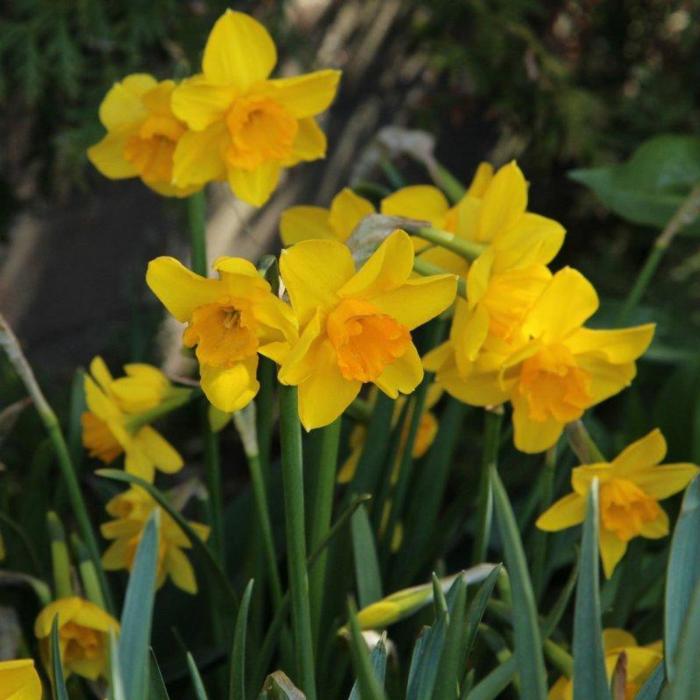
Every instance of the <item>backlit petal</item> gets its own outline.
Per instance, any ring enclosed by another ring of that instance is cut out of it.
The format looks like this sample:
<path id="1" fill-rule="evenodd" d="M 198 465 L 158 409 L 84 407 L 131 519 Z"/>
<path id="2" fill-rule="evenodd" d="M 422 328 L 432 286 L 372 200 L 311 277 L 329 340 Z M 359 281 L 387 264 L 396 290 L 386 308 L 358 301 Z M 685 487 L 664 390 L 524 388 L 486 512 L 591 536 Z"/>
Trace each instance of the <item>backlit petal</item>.
<path id="1" fill-rule="evenodd" d="M 222 156 L 227 137 L 224 125 L 220 123 L 215 123 L 203 131 L 187 131 L 179 139 L 173 155 L 173 167 L 172 178 L 175 185 L 181 187 L 202 185 L 208 182 L 223 179 L 226 174 L 225 163 Z"/>
<path id="2" fill-rule="evenodd" d="M 210 402 L 220 410 L 230 413 L 242 409 L 250 403 L 259 390 L 259 384 L 256 377 L 258 358 L 257 354 L 229 368 L 212 367 L 207 365 L 202 365 L 200 369 L 202 389 Z"/>
<path id="3" fill-rule="evenodd" d="M 435 227 L 442 228 L 443 222 L 449 208 L 449 204 L 445 196 L 438 188 L 428 185 L 416 185 L 402 188 L 382 200 L 380 207 L 382 214 L 426 221 Z"/>
<path id="4" fill-rule="evenodd" d="M 285 246 L 290 246 L 301 241 L 316 239 L 336 239 L 335 233 L 329 224 L 329 213 L 327 209 L 314 206 L 294 206 L 284 211 L 280 218 L 280 233 L 282 241 Z"/>
<path id="5" fill-rule="evenodd" d="M 281 171 L 280 166 L 274 162 L 267 162 L 253 170 L 231 169 L 227 172 L 229 184 L 234 194 L 244 201 L 254 206 L 262 206 L 269 198 L 277 186 Z"/>
<path id="6" fill-rule="evenodd" d="M 612 575 L 615 568 L 624 555 L 627 549 L 627 543 L 621 540 L 613 533 L 601 526 L 599 533 L 599 543 L 601 560 L 602 560 L 605 577 L 609 579 Z"/>
<path id="7" fill-rule="evenodd" d="M 358 224 L 363 218 L 375 212 L 373 204 L 366 199 L 356 194 L 350 188 L 345 188 L 333 198 L 329 212 L 328 222 L 335 235 L 335 239 L 345 242 Z"/>
<path id="8" fill-rule="evenodd" d="M 483 196 L 483 202 L 479 224 L 479 240 L 492 242 L 498 233 L 510 228 L 525 212 L 527 204 L 527 183 L 521 171 L 514 160 L 512 162 L 500 168 L 491 181 Z"/>
<path id="9" fill-rule="evenodd" d="M 111 179 L 123 179 L 138 176 L 139 172 L 135 166 L 125 159 L 124 155 L 127 139 L 131 136 L 131 132 L 119 131 L 117 132 L 109 133 L 99 142 L 88 149 L 87 154 L 90 161 L 101 174 Z"/>
<path id="10" fill-rule="evenodd" d="M 224 118 L 226 112 L 234 100 L 236 92 L 231 86 L 223 85 L 216 85 L 208 82 L 203 73 L 184 80 L 174 89 L 172 96 L 172 110 L 174 114 L 188 125 L 190 129 L 198 131 L 203 130 L 215 122 Z"/>
<path id="11" fill-rule="evenodd" d="M 411 344 L 402 356 L 387 366 L 382 373 L 374 383 L 386 394 L 390 397 L 396 399 L 400 393 L 409 395 L 418 385 L 422 381 L 424 373 L 422 364 L 415 346 Z"/>
<path id="12" fill-rule="evenodd" d="M 645 436 L 626 447 L 611 463 L 617 476 L 630 476 L 637 472 L 654 466 L 660 463 L 665 457 L 667 450 L 666 442 L 659 428 L 653 430 Z"/>
<path id="13" fill-rule="evenodd" d="M 293 77 L 269 80 L 264 87 L 262 91 L 281 104 L 295 117 L 299 119 L 314 116 L 326 110 L 334 99 L 337 92 L 341 71 L 328 69 L 318 71 Z"/>
<path id="14" fill-rule="evenodd" d="M 586 503 L 584 498 L 576 493 L 572 493 L 565 496 L 556 502 L 537 519 L 536 526 L 540 529 L 546 531 L 559 531 L 582 523 L 585 518 L 585 511 Z"/>
<path id="15" fill-rule="evenodd" d="M 107 130 L 112 131 L 137 124 L 147 116 L 147 112 L 142 101 L 142 96 L 157 85 L 157 81 L 153 76 L 146 74 L 133 74 L 114 84 L 108 92 L 100 105 L 99 112 L 100 120 Z"/>
<path id="16" fill-rule="evenodd" d="M 657 500 L 662 500 L 684 489 L 697 475 L 700 470 L 696 465 L 688 463 L 677 463 L 656 467 L 632 476 L 634 483 L 640 487 L 646 494 Z"/>

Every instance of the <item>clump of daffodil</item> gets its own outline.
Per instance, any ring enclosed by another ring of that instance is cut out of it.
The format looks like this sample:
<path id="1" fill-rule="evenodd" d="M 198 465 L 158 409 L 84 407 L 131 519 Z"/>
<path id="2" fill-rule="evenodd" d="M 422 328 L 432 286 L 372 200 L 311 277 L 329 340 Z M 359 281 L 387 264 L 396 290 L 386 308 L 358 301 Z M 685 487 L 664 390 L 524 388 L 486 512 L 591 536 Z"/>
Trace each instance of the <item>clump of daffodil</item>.
<path id="1" fill-rule="evenodd" d="M 42 700 L 42 687 L 41 682 L 32 659 L 20 659 L 0 662 L 0 700 Z"/>
<path id="2" fill-rule="evenodd" d="M 629 385 L 636 373 L 635 361 L 645 352 L 653 337 L 654 325 L 650 324 L 619 330 L 592 330 L 583 325 L 599 307 L 598 297 L 592 285 L 578 272 L 570 268 L 564 268 L 555 274 L 523 317 L 522 324 L 514 329 L 511 342 L 505 343 L 499 338 L 490 336 L 475 361 L 471 357 L 472 339 L 463 333 L 464 305 L 458 306 L 449 341 L 429 353 L 423 360 L 426 368 L 436 372 L 436 380 L 448 393 L 469 404 L 483 406 L 496 405 L 510 400 L 513 408 L 514 438 L 517 449 L 530 453 L 544 451 L 556 443 L 565 425 L 580 418 L 587 409 L 616 394 Z"/>
<path id="3" fill-rule="evenodd" d="M 103 554 L 102 563 L 106 570 L 131 570 L 138 546 L 151 513 L 159 506 L 146 491 L 138 487 L 132 488 L 112 498 L 106 505 L 107 513 L 115 519 L 101 525 L 101 533 L 107 540 L 114 540 Z M 176 586 L 186 592 L 193 594 L 197 593 L 197 583 L 192 566 L 183 550 L 192 548 L 192 544 L 187 536 L 173 519 L 161 509 L 160 515 L 159 542 L 156 583 L 159 588 L 169 576 Z M 195 522 L 188 523 L 202 540 L 206 540 L 209 534 L 209 527 Z"/>
<path id="4" fill-rule="evenodd" d="M 195 347 L 200 370 L 201 386 L 209 401 L 219 410 L 229 413 L 242 409 L 255 397 L 259 388 L 257 377 L 258 353 L 279 363 L 297 336 L 296 321 L 290 307 L 274 295 L 268 283 L 250 262 L 241 258 L 223 257 L 214 262 L 214 268 L 219 274 L 219 279 L 209 279 L 193 273 L 174 258 L 160 257 L 149 262 L 146 283 L 171 314 L 179 321 L 188 324 L 182 337 L 186 347 Z"/>
<path id="5" fill-rule="evenodd" d="M 684 489 L 700 470 L 697 466 L 687 463 L 669 464 L 658 466 L 666 454 L 666 443 L 661 431 L 657 429 L 627 447 L 611 463 L 603 462 L 580 466 L 573 470 L 571 480 L 573 492 L 553 504 L 536 522 L 538 528 L 548 531 L 558 531 L 581 523 L 585 518 L 586 499 L 593 480 L 597 478 L 599 482 L 599 547 L 605 575 L 609 578 L 625 553 L 629 540 L 639 536 L 654 539 L 666 536 L 670 530 L 668 516 L 658 502 Z"/>
<path id="6" fill-rule="evenodd" d="M 414 256 L 413 243 L 404 231 L 395 231 L 379 247 L 360 269 L 356 271 L 351 254 L 345 245 L 331 240 L 303 241 L 282 252 L 280 263 L 281 276 L 299 322 L 300 336 L 282 363 L 278 377 L 283 384 L 298 386 L 300 419 L 307 430 L 327 425 L 337 418 L 357 396 L 365 383 L 373 383 L 392 399 L 412 392 L 423 378 L 423 369 L 410 332 L 444 311 L 455 299 L 457 278 L 449 274 L 412 278 Z"/>
<path id="7" fill-rule="evenodd" d="M 178 143 L 187 130 L 186 125 L 174 115 L 171 106 L 171 99 L 175 84 L 172 80 L 157 81 L 153 76 L 146 74 L 133 74 L 116 83 L 109 91 L 100 106 L 99 117 L 107 133 L 100 142 L 88 149 L 88 158 L 103 175 L 112 179 L 139 177 L 144 183 L 161 195 L 184 197 L 199 189 L 201 184 L 180 187 L 172 183 L 174 153 Z"/>
<path id="8" fill-rule="evenodd" d="M 45 663 L 49 661 L 49 639 L 54 619 L 58 615 L 58 631 L 61 660 L 66 675 L 73 673 L 91 680 L 106 676 L 109 658 L 108 645 L 110 632 L 119 633 L 119 623 L 109 614 L 93 603 L 77 596 L 73 596 L 56 600 L 45 607 L 39 614 L 35 622 L 35 635 L 40 642 L 41 653 Z"/>
<path id="9" fill-rule="evenodd" d="M 633 700 L 659 664 L 663 659 L 662 647 L 661 642 L 656 642 L 649 645 L 640 646 L 633 635 L 621 629 L 610 628 L 603 631 L 603 639 L 607 677 L 611 680 L 620 655 L 624 653 L 626 657 L 626 676 L 624 700 Z M 551 688 L 548 695 L 548 700 L 573 700 L 573 680 L 562 676 Z"/>
<path id="10" fill-rule="evenodd" d="M 83 444 L 90 454 L 108 464 L 121 454 L 125 453 L 125 470 L 151 482 L 156 469 L 170 474 L 179 471 L 183 465 L 182 457 L 155 429 L 141 420 L 146 412 L 171 402 L 175 405 L 183 402 L 191 394 L 189 390 L 174 387 L 160 370 L 152 366 L 139 363 L 124 366 L 126 376 L 114 379 L 101 357 L 95 357 L 90 364 L 90 374 L 86 374 L 84 384 L 88 411 L 81 416 Z"/>
<path id="11" fill-rule="evenodd" d="M 275 44 L 264 27 L 246 14 L 228 10 L 216 22 L 206 43 L 202 64 L 202 72 L 181 82 L 173 93 L 172 106 L 174 112 L 190 129 L 179 141 L 174 154 L 173 184 L 183 188 L 197 187 L 211 180 L 226 180 L 237 196 L 253 205 L 262 206 L 276 187 L 281 171 L 302 161 L 312 161 L 326 156 L 326 137 L 313 118 L 327 109 L 336 94 L 340 71 L 324 70 L 294 77 L 269 79 L 277 60 Z"/>

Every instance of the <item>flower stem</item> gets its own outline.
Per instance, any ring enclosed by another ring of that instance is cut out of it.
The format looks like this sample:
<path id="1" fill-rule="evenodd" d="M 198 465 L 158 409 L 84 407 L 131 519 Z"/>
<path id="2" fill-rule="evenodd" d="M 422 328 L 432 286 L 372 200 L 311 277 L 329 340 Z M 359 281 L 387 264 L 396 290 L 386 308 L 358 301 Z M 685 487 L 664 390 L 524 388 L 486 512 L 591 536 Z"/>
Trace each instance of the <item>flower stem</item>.
<path id="1" fill-rule="evenodd" d="M 581 464 L 589 464 L 607 461 L 594 441 L 588 432 L 582 420 L 577 420 L 566 425 L 565 434 L 570 447 L 579 460 Z"/>
<path id="2" fill-rule="evenodd" d="M 491 466 L 497 467 L 497 461 L 503 413 L 503 408 L 499 407 L 485 411 L 484 440 L 482 462 L 482 470 L 479 485 L 476 529 L 472 561 L 475 565 L 485 561 L 491 532 L 493 511 L 493 490 L 491 480 Z"/>
<path id="3" fill-rule="evenodd" d="M 413 267 L 414 271 L 423 276 L 427 276 L 439 274 L 447 274 L 447 271 L 442 268 L 419 257 L 415 257 Z M 464 278 L 458 277 L 457 293 L 465 299 L 467 296 L 466 283 Z"/>
<path id="4" fill-rule="evenodd" d="M 71 581 L 70 564 L 65 532 L 63 525 L 55 512 L 51 511 L 47 514 L 47 522 L 51 546 L 51 554 L 54 584 L 55 598 L 66 598 L 73 595 L 73 589 Z"/>
<path id="5" fill-rule="evenodd" d="M 212 529 L 210 542 L 221 568 L 225 570 L 224 522 L 223 517 L 223 504 L 221 470 L 221 463 L 218 434 L 209 426 L 208 413 L 208 404 L 201 402 L 201 421 L 204 446 L 204 456 L 205 472 L 209 501 L 209 518 Z"/>
<path id="6" fill-rule="evenodd" d="M 191 240 L 191 257 L 192 269 L 195 273 L 206 276 L 208 267 L 207 262 L 206 225 L 206 202 L 204 188 L 188 197 L 187 202 L 188 218 Z"/>
<path id="7" fill-rule="evenodd" d="M 288 386 L 279 387 L 283 490 L 284 494 L 288 568 L 291 599 L 293 633 L 298 675 L 301 682 L 301 689 L 309 700 L 316 700 L 313 645 L 311 630 L 309 592 L 306 559 L 306 546 L 301 428 L 298 412 L 297 388 Z"/>
<path id="8" fill-rule="evenodd" d="M 429 226 L 415 226 L 407 225 L 406 230 L 410 233 L 434 244 L 442 247 L 453 252 L 470 261 L 475 260 L 486 248 L 482 245 L 456 236 L 452 233 Z"/>
<path id="9" fill-rule="evenodd" d="M 538 600 L 542 596 L 545 580 L 544 576 L 546 565 L 547 543 L 547 532 L 535 528 L 533 536 L 533 558 L 532 577 L 533 589 Z M 555 445 L 546 452 L 544 468 L 539 483 L 539 512 L 542 513 L 550 506 L 553 499 L 554 478 L 556 469 L 557 455 Z"/>

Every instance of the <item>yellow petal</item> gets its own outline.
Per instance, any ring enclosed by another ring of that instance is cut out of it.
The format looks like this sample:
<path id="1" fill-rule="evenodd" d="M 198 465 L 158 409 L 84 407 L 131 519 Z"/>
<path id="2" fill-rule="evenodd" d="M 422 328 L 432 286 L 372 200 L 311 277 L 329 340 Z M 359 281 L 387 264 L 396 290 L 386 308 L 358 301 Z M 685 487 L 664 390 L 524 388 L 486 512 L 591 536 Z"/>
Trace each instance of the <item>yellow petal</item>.
<path id="1" fill-rule="evenodd" d="M 512 162 L 500 168 L 491 181 L 483 196 L 483 202 L 479 224 L 479 240 L 492 242 L 498 233 L 508 229 L 519 219 L 526 210 L 527 202 L 527 184 L 521 171 L 513 160 Z"/>
<path id="2" fill-rule="evenodd" d="M 630 476 L 639 471 L 645 470 L 658 464 L 664 459 L 667 451 L 666 441 L 658 428 L 653 430 L 645 436 L 626 447 L 611 463 L 616 475 L 623 476 Z"/>
<path id="3" fill-rule="evenodd" d="M 661 508 L 659 508 L 659 512 L 655 520 L 643 522 L 640 531 L 641 536 L 652 539 L 659 539 L 667 536 L 670 530 L 668 514 Z"/>
<path id="4" fill-rule="evenodd" d="M 128 553 L 130 549 L 129 539 L 117 539 L 106 549 L 101 558 L 102 564 L 105 569 L 110 571 L 114 571 L 128 568 Z"/>
<path id="5" fill-rule="evenodd" d="M 41 682 L 36 670 L 32 659 L 23 659 L 0 662 L 0 700 L 42 700 L 42 689 Z"/>
<path id="6" fill-rule="evenodd" d="M 222 292 L 221 283 L 216 280 L 208 279 L 196 274 L 184 266 L 177 259 L 167 256 L 162 256 L 149 262 L 146 277 L 146 282 L 151 290 L 171 314 L 178 320 L 182 322 L 188 321 L 197 307 L 214 302 L 219 298 Z"/>
<path id="7" fill-rule="evenodd" d="M 261 165 L 253 170 L 230 169 L 227 174 L 229 184 L 234 194 L 245 202 L 258 207 L 263 205 L 269 198 L 278 184 L 281 171 L 280 166 L 272 161 Z"/>
<path id="8" fill-rule="evenodd" d="M 648 495 L 657 500 L 662 500 L 684 489 L 697 475 L 700 470 L 696 465 L 688 463 L 677 463 L 664 465 L 631 475 L 633 481 Z"/>
<path id="9" fill-rule="evenodd" d="M 92 681 L 96 681 L 104 672 L 106 668 L 106 657 L 104 653 L 92 658 L 74 659 L 67 663 L 67 670 Z"/>
<path id="10" fill-rule="evenodd" d="M 184 591 L 193 595 L 197 593 L 198 587 L 192 566 L 185 553 L 176 547 L 170 547 L 166 555 L 165 564 L 165 569 L 170 576 L 174 585 Z"/>
<path id="11" fill-rule="evenodd" d="M 329 240 L 311 240 L 301 242 L 283 251 L 280 257 L 280 270 L 282 279 L 291 299 L 292 306 L 299 320 L 300 327 L 304 327 L 318 308 L 327 309 L 335 305 L 338 300 L 337 292 L 355 273 L 352 257 L 347 247 L 338 242 Z"/>
<path id="12" fill-rule="evenodd" d="M 114 380 L 107 366 L 102 357 L 97 356 L 92 359 L 89 367 L 90 373 L 102 390 L 108 393 Z"/>
<path id="13" fill-rule="evenodd" d="M 281 104 L 295 117 L 299 119 L 314 116 L 326 110 L 334 99 L 336 94 L 341 74 L 339 70 L 327 69 L 288 78 L 274 79 L 266 82 L 263 92 Z"/>
<path id="14" fill-rule="evenodd" d="M 133 74 L 114 84 L 106 95 L 99 108 L 100 121 L 109 132 L 137 124 L 147 116 L 147 111 L 144 106 L 142 99 L 143 95 L 156 86 L 157 82 L 153 76 L 146 74 Z"/>
<path id="15" fill-rule="evenodd" d="M 292 148 L 292 153 L 289 161 L 284 163 L 285 166 L 290 166 L 302 161 L 313 161 L 325 157 L 327 146 L 327 140 L 325 135 L 316 122 L 314 118 L 305 118 L 298 121 L 298 130 Z"/>
<path id="16" fill-rule="evenodd" d="M 335 233 L 329 225 L 329 211 L 323 208 L 314 206 L 296 206 L 286 209 L 282 214 L 280 220 L 280 233 L 284 246 L 290 246 L 303 240 L 324 239 L 336 239 Z"/>
<path id="17" fill-rule="evenodd" d="M 636 365 L 632 362 L 621 364 L 612 364 L 607 361 L 591 355 L 577 355 L 577 362 L 580 368 L 589 373 L 591 377 L 590 393 L 592 398 L 591 405 L 597 404 L 621 391 L 630 384 L 636 374 Z"/>
<path id="18" fill-rule="evenodd" d="M 479 220 L 483 205 L 482 200 L 467 194 L 460 200 L 450 212 L 450 217 L 454 217 L 454 232 L 458 237 L 482 243 L 489 243 L 492 241 L 481 237 L 479 229 Z"/>
<path id="19" fill-rule="evenodd" d="M 505 402 L 509 396 L 509 392 L 503 388 L 499 378 L 499 372 L 493 371 L 480 371 L 474 364 L 466 375 L 462 375 L 458 370 L 453 355 L 440 368 L 436 376 L 436 381 L 453 397 L 467 404 L 477 406 L 494 406 Z"/>
<path id="20" fill-rule="evenodd" d="M 625 650 L 627 657 L 627 674 L 628 682 L 633 682 L 636 687 L 641 687 L 648 679 L 658 665 L 663 659 L 662 653 L 658 650 L 646 647 L 629 647 Z"/>
<path id="21" fill-rule="evenodd" d="M 111 630 L 117 631 L 120 628 L 118 622 L 108 613 L 93 603 L 84 599 L 80 599 L 80 604 L 76 611 L 72 621 L 79 625 L 103 632 L 107 632 Z"/>
<path id="22" fill-rule="evenodd" d="M 124 466 L 126 471 L 139 477 L 150 483 L 153 482 L 155 475 L 155 466 L 143 450 L 138 444 L 133 442 L 125 448 L 125 462 Z"/>
<path id="23" fill-rule="evenodd" d="M 627 647 L 635 647 L 637 644 L 635 637 L 631 634 L 622 629 L 616 628 L 608 628 L 603 631 L 603 644 L 606 654 L 614 651 L 615 650 L 620 651 Z"/>
<path id="24" fill-rule="evenodd" d="M 426 221 L 436 227 L 441 228 L 450 205 L 445 196 L 438 188 L 428 185 L 417 185 L 402 188 L 382 200 L 380 208 L 382 214 Z"/>
<path id="25" fill-rule="evenodd" d="M 481 162 L 478 167 L 467 190 L 467 195 L 478 198 L 482 198 L 493 178 L 494 172 L 493 166 L 487 162 Z"/>
<path id="26" fill-rule="evenodd" d="M 256 377 L 258 357 L 256 355 L 229 368 L 221 368 L 204 365 L 200 367 L 202 389 L 210 402 L 220 410 L 230 413 L 241 409 L 248 405 L 256 395 L 259 389 L 259 384 Z"/>
<path id="27" fill-rule="evenodd" d="M 545 451 L 556 444 L 564 428 L 563 424 L 551 418 L 544 421 L 535 421 L 530 418 L 527 404 L 513 398 L 513 405 L 514 444 L 518 450 L 527 453 L 537 453 Z"/>
<path id="28" fill-rule="evenodd" d="M 329 212 L 328 223 L 332 230 L 336 239 L 342 242 L 346 241 L 360 221 L 365 217 L 375 212 L 373 204 L 365 198 L 361 197 L 348 188 L 345 188 L 333 198 Z"/>
<path id="29" fill-rule="evenodd" d="M 621 364 L 633 361 L 640 357 L 646 350 L 651 342 L 655 329 L 655 324 L 646 324 L 635 327 L 617 330 L 598 330 L 583 328 L 576 331 L 567 341 L 567 346 L 576 354 L 593 353 L 613 363 Z"/>
<path id="30" fill-rule="evenodd" d="M 550 689 L 548 695 L 548 700 L 573 700 L 573 681 L 565 676 L 561 676 Z"/>
<path id="31" fill-rule="evenodd" d="M 601 483 L 609 480 L 614 476 L 611 465 L 605 462 L 579 466 L 573 469 L 571 475 L 571 483 L 575 492 L 582 496 L 586 496 L 591 487 L 592 482 L 596 477 Z"/>
<path id="32" fill-rule="evenodd" d="M 599 534 L 599 544 L 601 560 L 602 560 L 605 577 L 609 579 L 612 575 L 615 568 L 624 555 L 627 549 L 627 543 L 619 539 L 614 533 L 606 530 L 601 524 Z"/>
<path id="33" fill-rule="evenodd" d="M 396 399 L 400 393 L 409 394 L 415 389 L 422 380 L 424 375 L 422 363 L 414 345 L 410 344 L 404 354 L 386 367 L 374 383 L 389 397 Z"/>
<path id="34" fill-rule="evenodd" d="M 452 349 L 452 345 L 448 342 L 444 342 L 431 350 L 423 356 L 422 361 L 425 369 L 432 372 L 436 372 L 441 369 L 444 365 L 452 359 L 454 354 Z"/>
<path id="35" fill-rule="evenodd" d="M 539 529 L 552 532 L 562 530 L 582 523 L 585 518 L 586 501 L 582 496 L 576 493 L 571 493 L 556 502 L 537 519 L 536 525 Z"/>
<path id="36" fill-rule="evenodd" d="M 107 135 L 99 142 L 88 149 L 87 154 L 90 161 L 101 174 L 111 179 L 123 179 L 138 176 L 139 172 L 135 166 L 125 159 L 124 155 L 127 139 L 131 136 L 131 132 L 118 131 Z"/>
<path id="37" fill-rule="evenodd" d="M 315 364 L 315 356 L 324 340 L 321 334 L 321 323 L 320 316 L 317 312 L 305 327 L 299 339 L 291 348 L 284 359 L 279 371 L 278 378 L 281 383 L 288 385 L 297 385 L 306 380 L 314 372 Z"/>
<path id="38" fill-rule="evenodd" d="M 179 139 L 174 152 L 172 178 L 175 185 L 181 187 L 198 186 L 211 181 L 223 179 L 226 175 L 225 163 L 222 156 L 224 145 L 227 138 L 224 125 L 220 123 L 215 123 L 201 132 L 187 131 Z"/>
<path id="39" fill-rule="evenodd" d="M 134 441 L 138 443 L 141 448 L 157 469 L 165 473 L 174 473 L 180 470 L 183 465 L 183 461 L 179 453 L 154 429 L 150 426 L 143 426 L 134 437 Z"/>
<path id="40" fill-rule="evenodd" d="M 208 81 L 218 85 L 231 85 L 241 92 L 246 92 L 254 85 L 266 79 L 274 67 L 277 58 L 275 45 L 267 31 L 261 24 L 248 15 L 228 9 L 216 22 L 209 36 L 205 47 L 202 65 L 203 71 Z"/>
<path id="41" fill-rule="evenodd" d="M 199 74 L 181 81 L 172 94 L 172 110 L 174 114 L 188 125 L 190 129 L 201 131 L 224 118 L 236 95 L 235 89 L 226 85 L 217 85 L 207 81 L 205 75 Z"/>
<path id="42" fill-rule="evenodd" d="M 546 265 L 556 256 L 563 244 L 565 236 L 565 229 L 556 221 L 531 213 L 525 213 L 514 228 L 497 237 L 494 244 L 498 252 L 497 271 L 519 267 L 526 267 L 532 265 Z"/>

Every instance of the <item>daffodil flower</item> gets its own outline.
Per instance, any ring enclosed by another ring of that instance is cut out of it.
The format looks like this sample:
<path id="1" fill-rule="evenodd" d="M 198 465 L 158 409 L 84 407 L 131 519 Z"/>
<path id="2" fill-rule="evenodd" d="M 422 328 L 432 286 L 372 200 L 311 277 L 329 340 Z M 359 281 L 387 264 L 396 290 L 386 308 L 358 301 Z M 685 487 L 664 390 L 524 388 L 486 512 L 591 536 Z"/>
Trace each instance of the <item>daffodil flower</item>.
<path id="1" fill-rule="evenodd" d="M 412 392 L 422 379 L 423 369 L 410 332 L 439 314 L 454 301 L 457 278 L 449 274 L 412 278 L 414 251 L 409 235 L 398 230 L 387 238 L 357 272 L 347 246 L 332 240 L 303 241 L 284 251 L 280 260 L 281 275 L 300 325 L 300 337 L 281 365 L 279 379 L 283 384 L 299 386 L 299 416 L 307 430 L 329 424 L 341 414 L 359 393 L 364 383 L 372 382 L 391 398 Z"/>
<path id="2" fill-rule="evenodd" d="M 603 641 L 605 656 L 605 665 L 608 679 L 611 680 L 620 655 L 624 653 L 626 657 L 626 667 L 627 671 L 624 698 L 631 700 L 637 696 L 641 688 L 663 659 L 661 641 L 642 646 L 638 644 L 634 636 L 624 630 L 615 628 L 610 628 L 603 631 Z M 573 680 L 562 676 L 551 688 L 548 695 L 548 700 L 573 700 Z"/>
<path id="3" fill-rule="evenodd" d="M 100 106 L 99 117 L 107 133 L 100 142 L 88 149 L 88 158 L 101 174 L 111 179 L 121 179 L 138 177 L 148 186 L 159 194 L 167 196 L 185 197 L 199 189 L 202 185 L 180 187 L 172 184 L 173 158 L 177 143 L 187 131 L 186 125 L 174 115 L 171 106 L 171 96 L 176 84 L 170 80 L 158 82 L 153 76 L 146 74 L 133 74 L 116 83 L 109 91 Z"/>
<path id="4" fill-rule="evenodd" d="M 659 465 L 666 455 L 666 443 L 661 431 L 657 429 L 630 445 L 611 462 L 579 466 L 573 470 L 571 480 L 573 492 L 558 501 L 539 517 L 536 524 L 542 530 L 557 531 L 579 524 L 584 520 L 587 495 L 594 478 L 599 479 L 599 508 L 600 512 L 599 545 L 605 575 L 609 578 L 625 552 L 629 541 L 638 536 L 655 539 L 666 536 L 669 531 L 669 518 L 658 502 L 684 489 L 700 470 L 697 466 L 687 463 Z"/>
<path id="5" fill-rule="evenodd" d="M 259 207 L 268 199 L 278 182 L 281 171 L 302 161 L 312 161 L 326 156 L 326 140 L 314 117 L 327 109 L 335 96 L 340 75 L 337 70 L 324 70 L 290 78 L 268 79 L 277 61 L 276 49 L 271 37 L 261 24 L 244 13 L 228 10 L 216 22 L 208 38 L 204 52 L 201 73 L 183 81 L 173 92 L 172 110 L 191 129 L 179 140 L 174 156 L 173 184 L 182 188 L 196 187 L 212 180 L 226 180 L 237 197 Z"/>
<path id="6" fill-rule="evenodd" d="M 73 673 L 91 680 L 106 676 L 109 658 L 108 647 L 108 636 L 110 632 L 119 633 L 119 623 L 110 615 L 95 604 L 76 596 L 58 599 L 49 604 L 39 613 L 34 626 L 35 635 L 40 642 L 42 657 L 47 665 L 49 657 L 49 639 L 54 619 L 58 615 L 58 631 L 61 660 L 66 675 Z"/>
<path id="7" fill-rule="evenodd" d="M 189 394 L 189 390 L 173 387 L 163 373 L 153 366 L 138 363 L 125 365 L 126 376 L 115 380 L 101 357 L 95 357 L 90 364 L 90 374 L 86 374 L 84 384 L 88 411 L 81 416 L 83 444 L 92 456 L 108 464 L 121 454 L 125 453 L 125 470 L 151 482 L 156 470 L 171 473 L 179 471 L 183 465 L 182 457 L 152 426 L 138 424 L 138 419 L 141 414 L 171 399 L 177 399 Z"/>
<path id="8" fill-rule="evenodd" d="M 42 700 L 42 687 L 41 682 L 32 659 L 20 659 L 0 662 L 0 700 Z"/>
<path id="9" fill-rule="evenodd" d="M 186 347 L 196 347 L 196 356 L 199 362 L 202 388 L 208 399 L 219 410 L 229 413 L 242 409 L 256 396 L 259 387 L 256 377 L 259 353 L 279 363 L 297 337 L 296 321 L 290 308 L 273 294 L 267 281 L 261 277 L 253 264 L 241 258 L 223 257 L 214 262 L 214 268 L 219 272 L 219 279 L 211 279 L 195 274 L 172 257 L 160 257 L 149 262 L 146 283 L 167 309 L 177 320 L 188 324 L 182 337 Z"/>
<path id="10" fill-rule="evenodd" d="M 531 453 L 544 451 L 556 443 L 565 425 L 580 418 L 587 409 L 618 393 L 629 384 L 636 374 L 635 361 L 645 352 L 653 337 L 654 325 L 650 324 L 619 330 L 592 330 L 582 325 L 598 309 L 599 301 L 593 286 L 576 270 L 566 267 L 555 274 L 524 316 L 516 344 L 507 344 L 493 337 L 474 361 L 471 354 L 471 338 L 463 332 L 464 306 L 457 308 L 449 341 L 426 355 L 424 362 L 426 368 L 436 372 L 436 381 L 455 397 L 469 404 L 482 406 L 495 405 L 508 401 L 512 402 L 515 446 L 521 451 Z"/>
<path id="11" fill-rule="evenodd" d="M 159 507 L 147 492 L 138 487 L 133 487 L 113 498 L 106 504 L 106 511 L 115 519 L 101 525 L 102 536 L 113 541 L 103 555 L 102 562 L 106 570 L 132 569 L 137 549 L 146 525 L 153 510 Z M 183 550 L 191 548 L 192 544 L 186 535 L 172 518 L 161 510 L 156 583 L 159 588 L 169 576 L 178 588 L 194 595 L 197 591 L 197 583 L 192 566 Z M 190 521 L 190 525 L 202 540 L 206 540 L 209 534 L 209 527 Z"/>

